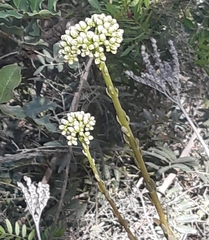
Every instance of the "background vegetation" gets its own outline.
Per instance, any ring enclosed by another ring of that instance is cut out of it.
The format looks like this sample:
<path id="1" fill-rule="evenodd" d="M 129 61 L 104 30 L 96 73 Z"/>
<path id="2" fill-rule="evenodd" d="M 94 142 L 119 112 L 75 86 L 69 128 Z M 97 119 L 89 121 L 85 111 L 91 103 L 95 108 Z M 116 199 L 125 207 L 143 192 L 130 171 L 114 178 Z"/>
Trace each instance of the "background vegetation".
<path id="1" fill-rule="evenodd" d="M 170 61 L 171 56 L 168 50 L 168 40 L 173 40 L 179 55 L 182 90 L 182 103 L 204 138 L 208 142 L 209 97 L 208 93 L 209 77 L 209 5 L 208 1 L 150 0 L 121 1 L 107 0 L 102 1 L 92 0 L 87 1 L 43 0 L 1 0 L 0 5 L 0 207 L 0 239 L 34 239 L 34 226 L 30 216 L 25 209 L 25 203 L 17 184 L 25 174 L 37 182 L 46 179 L 50 185 L 51 197 L 42 217 L 41 228 L 43 239 L 127 239 L 126 234 L 115 219 L 107 203 L 97 188 L 95 180 L 80 146 L 73 148 L 73 155 L 69 163 L 68 147 L 58 128 L 61 118 L 66 115 L 70 108 L 88 59 L 83 59 L 71 68 L 60 59 L 58 55 L 60 37 L 67 27 L 95 13 L 111 14 L 119 22 L 120 28 L 124 29 L 124 40 L 117 54 L 107 56 L 107 64 L 113 80 L 120 92 L 120 100 L 131 120 L 131 126 L 142 147 L 147 166 L 159 189 L 171 173 L 175 174 L 175 180 L 161 198 L 170 223 L 179 239 L 209 239 L 209 195 L 208 191 L 209 179 L 209 172 L 208 158 L 205 154 L 201 145 L 196 141 L 191 128 L 182 112 L 169 100 L 154 89 L 127 78 L 124 71 L 131 70 L 137 75 L 146 70 L 141 55 L 141 45 L 145 44 L 152 56 L 150 37 L 155 37 L 163 60 Z M 107 186 L 119 209 L 139 239 L 163 239 L 162 233 L 153 223 L 153 219 L 156 215 L 154 208 L 146 195 L 145 187 L 128 148 L 123 140 L 112 105 L 106 93 L 102 77 L 93 63 L 88 71 L 88 79 L 83 86 L 78 108 L 95 116 L 97 122 L 91 150 Z M 9 92 L 7 87 L 14 90 Z"/>

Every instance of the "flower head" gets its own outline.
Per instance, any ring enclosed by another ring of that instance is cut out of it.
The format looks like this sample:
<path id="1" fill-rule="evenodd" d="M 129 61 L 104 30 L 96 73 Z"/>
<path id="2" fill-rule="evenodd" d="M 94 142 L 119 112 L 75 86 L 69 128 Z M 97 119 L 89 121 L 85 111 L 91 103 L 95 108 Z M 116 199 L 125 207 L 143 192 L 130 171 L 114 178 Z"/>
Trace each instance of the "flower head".
<path id="1" fill-rule="evenodd" d="M 83 143 L 90 145 L 90 140 L 94 139 L 92 135 L 90 135 L 90 131 L 94 129 L 93 127 L 96 123 L 95 118 L 88 113 L 85 113 L 82 111 L 78 112 L 71 112 L 67 114 L 67 120 L 62 118 L 61 122 L 62 124 L 58 127 L 63 131 L 61 132 L 68 140 L 68 145 L 77 145 L 77 141 L 78 139 Z"/>
<path id="2" fill-rule="evenodd" d="M 32 183 L 31 178 L 24 176 L 24 180 L 26 181 L 27 186 L 24 186 L 23 183 L 19 182 L 17 184 L 21 189 L 24 195 L 27 206 L 32 216 L 35 223 L 36 224 L 38 224 L 40 220 L 41 214 L 46 205 L 48 200 L 50 196 L 49 186 L 48 184 L 44 184 L 41 182 L 40 182 L 37 184 Z"/>
<path id="3" fill-rule="evenodd" d="M 61 48 L 59 52 L 63 57 L 65 61 L 71 64 L 78 60 L 77 55 L 81 55 L 83 57 L 87 56 L 91 57 L 95 56 L 95 63 L 98 64 L 105 61 L 106 59 L 103 52 L 106 51 L 116 54 L 118 48 L 123 39 L 123 30 L 119 28 L 118 22 L 109 15 L 107 16 L 104 14 L 94 14 L 90 18 L 86 18 L 85 21 L 81 21 L 77 24 L 68 28 L 65 32 L 65 34 L 61 36 L 60 46 Z"/>

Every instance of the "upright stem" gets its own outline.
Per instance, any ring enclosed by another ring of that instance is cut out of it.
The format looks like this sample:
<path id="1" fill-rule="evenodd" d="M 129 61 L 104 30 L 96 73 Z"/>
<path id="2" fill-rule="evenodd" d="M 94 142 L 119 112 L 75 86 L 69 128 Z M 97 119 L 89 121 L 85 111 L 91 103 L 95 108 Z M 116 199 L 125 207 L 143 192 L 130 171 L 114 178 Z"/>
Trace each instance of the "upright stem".
<path id="1" fill-rule="evenodd" d="M 118 117 L 118 120 L 121 126 L 121 130 L 123 131 L 125 139 L 132 149 L 135 157 L 135 161 L 138 168 L 140 169 L 146 185 L 147 190 L 149 191 L 150 197 L 159 215 L 160 220 L 159 223 L 167 239 L 172 239 L 172 240 L 176 239 L 172 231 L 169 226 L 164 212 L 161 204 L 160 203 L 156 190 L 156 186 L 154 182 L 150 177 L 142 157 L 142 153 L 137 141 L 137 139 L 135 139 L 131 129 L 129 125 L 129 121 L 128 117 L 122 107 L 119 100 L 118 95 L 118 91 L 114 86 L 110 77 L 106 64 L 103 62 L 98 65 L 100 71 L 101 71 L 106 84 L 107 89 L 107 93 L 112 100 L 114 106 Z"/>
<path id="2" fill-rule="evenodd" d="M 89 146 L 84 143 L 82 143 L 82 144 L 84 151 L 85 154 L 89 161 L 90 165 L 91 168 L 97 181 L 98 181 L 100 191 L 103 193 L 107 201 L 108 201 L 112 208 L 114 214 L 118 219 L 120 224 L 123 226 L 127 233 L 130 240 L 137 240 L 137 239 L 133 234 L 129 228 L 127 223 L 125 219 L 123 219 L 120 213 L 117 208 L 115 203 L 111 197 L 110 197 L 109 193 L 104 184 L 101 178 L 100 177 L 99 173 L 96 167 L 94 160 L 91 156 L 90 152 L 89 151 Z"/>

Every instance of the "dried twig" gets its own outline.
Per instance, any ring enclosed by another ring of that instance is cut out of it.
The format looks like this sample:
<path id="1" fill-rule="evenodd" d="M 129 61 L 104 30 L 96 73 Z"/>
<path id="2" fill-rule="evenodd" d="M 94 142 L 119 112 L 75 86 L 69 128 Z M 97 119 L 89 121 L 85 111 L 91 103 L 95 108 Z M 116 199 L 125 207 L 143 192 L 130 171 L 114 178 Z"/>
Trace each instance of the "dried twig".
<path id="1" fill-rule="evenodd" d="M 146 51 L 145 45 L 142 45 L 141 53 L 147 69 L 148 73 L 141 73 L 141 76 L 137 76 L 131 71 L 125 71 L 126 75 L 132 78 L 136 81 L 142 83 L 155 89 L 161 92 L 179 107 L 185 116 L 203 147 L 208 157 L 209 157 L 209 149 L 193 122 L 182 105 L 180 96 L 181 90 L 181 85 L 179 77 L 180 75 L 180 69 L 179 65 L 178 54 L 173 44 L 173 41 L 169 40 L 170 50 L 169 50 L 174 60 L 170 63 L 166 61 L 161 62 L 160 55 L 157 49 L 156 39 L 152 38 L 151 37 L 151 41 L 153 49 L 153 58 L 155 61 L 155 66 L 152 65 L 149 59 L 149 55 Z"/>
<path id="2" fill-rule="evenodd" d="M 160 187 L 159 189 L 158 187 L 159 193 L 159 197 L 161 197 L 163 193 L 164 195 L 166 191 L 173 182 L 175 179 L 179 170 L 180 169 L 175 169 L 176 171 L 176 173 L 171 173 L 164 179 L 163 183 Z M 194 145 L 194 142 L 196 138 L 197 138 L 196 133 L 193 133 L 192 137 L 191 138 L 186 146 L 182 152 L 180 156 L 180 157 L 184 157 L 188 156 L 191 150 Z M 198 132 L 200 132 L 200 129 L 198 129 Z"/>

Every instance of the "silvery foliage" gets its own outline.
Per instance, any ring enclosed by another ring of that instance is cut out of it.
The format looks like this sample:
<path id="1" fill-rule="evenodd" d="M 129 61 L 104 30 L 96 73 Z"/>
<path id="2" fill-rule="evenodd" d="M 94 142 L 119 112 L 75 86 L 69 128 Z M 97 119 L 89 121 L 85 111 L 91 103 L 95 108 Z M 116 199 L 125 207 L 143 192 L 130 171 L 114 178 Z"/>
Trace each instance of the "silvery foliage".
<path id="1" fill-rule="evenodd" d="M 43 210 L 47 204 L 47 202 L 50 197 L 50 193 L 49 186 L 48 184 L 44 184 L 41 182 L 40 182 L 37 184 L 32 183 L 32 181 L 30 177 L 24 176 L 24 180 L 26 181 L 26 185 L 28 186 L 24 186 L 23 183 L 19 182 L 17 184 L 21 189 L 24 195 L 27 206 L 33 218 L 35 224 L 38 237 L 39 240 L 41 239 L 40 234 L 39 228 L 40 218 Z"/>
<path id="2" fill-rule="evenodd" d="M 179 80 L 180 74 L 180 67 L 178 58 L 178 54 L 173 44 L 173 41 L 169 40 L 168 42 L 170 46 L 169 50 L 173 58 L 172 62 L 163 61 L 160 59 L 160 55 L 157 49 L 156 39 L 152 38 L 151 37 L 151 41 L 153 49 L 153 58 L 155 61 L 155 66 L 152 65 L 148 54 L 144 45 L 142 45 L 141 52 L 144 63 L 145 62 L 147 73 L 141 73 L 141 77 L 136 75 L 131 71 L 125 71 L 125 74 L 130 77 L 136 81 L 151 87 L 159 91 L 164 94 L 179 107 L 187 119 L 197 136 L 199 140 L 204 148 L 207 155 L 209 158 L 209 149 L 207 145 L 199 133 L 196 127 L 184 108 L 181 102 L 180 94 L 181 90 L 181 85 Z"/>
<path id="3" fill-rule="evenodd" d="M 168 43 L 170 45 L 170 49 L 169 50 L 174 60 L 170 63 L 166 61 L 162 61 L 160 58 L 160 55 L 157 48 L 156 40 L 153 38 L 151 38 L 151 41 L 153 49 L 153 58 L 155 62 L 155 66 L 153 66 L 149 58 L 150 57 L 148 53 L 147 54 L 146 49 L 144 45 L 142 45 L 141 50 L 142 58 L 145 63 L 147 71 L 146 73 L 141 73 L 141 77 L 139 76 L 133 75 L 135 74 L 131 71 L 125 71 L 126 75 L 130 77 L 136 81 L 151 87 L 161 92 L 174 102 L 178 104 L 179 104 L 180 100 L 180 96 L 181 87 L 180 83 L 179 78 L 180 71 L 179 66 L 178 54 L 173 44 L 173 40 L 169 40 Z"/>

